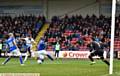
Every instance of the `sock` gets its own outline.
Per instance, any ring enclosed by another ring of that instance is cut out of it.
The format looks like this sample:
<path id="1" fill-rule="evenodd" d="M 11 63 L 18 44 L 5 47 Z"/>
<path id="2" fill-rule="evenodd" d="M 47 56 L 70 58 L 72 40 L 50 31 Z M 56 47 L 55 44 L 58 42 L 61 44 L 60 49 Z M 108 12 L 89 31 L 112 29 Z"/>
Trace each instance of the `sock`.
<path id="1" fill-rule="evenodd" d="M 103 60 L 103 62 L 104 62 L 109 66 L 110 65 L 108 61 L 107 60 Z"/>
<path id="2" fill-rule="evenodd" d="M 90 57 L 89 55 L 89 58 L 93 63 L 94 61 L 91 55 Z"/>
<path id="3" fill-rule="evenodd" d="M 44 62 L 44 59 L 39 57 L 38 56 L 37 60 L 42 60 L 40 61 Z"/>
<path id="4" fill-rule="evenodd" d="M 109 66 L 110 65 L 108 61 L 104 59 L 104 57 L 102 55 L 101 60 Z"/>
<path id="5" fill-rule="evenodd" d="M 31 50 L 29 46 L 28 51 L 30 58 L 31 56 Z"/>
<path id="6" fill-rule="evenodd" d="M 22 56 L 20 56 L 19 59 L 21 64 L 23 64 Z"/>
<path id="7" fill-rule="evenodd" d="M 10 57 L 6 58 L 6 60 L 2 63 L 5 64 L 12 58 Z"/>
<path id="8" fill-rule="evenodd" d="M 25 63 L 26 59 L 27 61 L 28 55 L 26 55 L 24 61 Z"/>
<path id="9" fill-rule="evenodd" d="M 54 59 L 49 55 L 46 56 L 53 61 Z"/>

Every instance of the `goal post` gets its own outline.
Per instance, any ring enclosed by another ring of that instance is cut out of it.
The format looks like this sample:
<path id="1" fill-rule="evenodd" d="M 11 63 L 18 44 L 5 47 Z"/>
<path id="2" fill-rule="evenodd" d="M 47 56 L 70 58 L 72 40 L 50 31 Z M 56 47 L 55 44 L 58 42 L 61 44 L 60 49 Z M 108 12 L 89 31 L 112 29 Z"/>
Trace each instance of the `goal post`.
<path id="1" fill-rule="evenodd" d="M 110 63 L 109 70 L 109 74 L 113 74 L 113 60 L 114 46 L 114 38 L 115 24 L 115 20 L 116 6 L 116 0 L 112 0 L 112 15 L 111 19 L 112 17 L 111 22 L 111 39 L 110 52 Z"/>

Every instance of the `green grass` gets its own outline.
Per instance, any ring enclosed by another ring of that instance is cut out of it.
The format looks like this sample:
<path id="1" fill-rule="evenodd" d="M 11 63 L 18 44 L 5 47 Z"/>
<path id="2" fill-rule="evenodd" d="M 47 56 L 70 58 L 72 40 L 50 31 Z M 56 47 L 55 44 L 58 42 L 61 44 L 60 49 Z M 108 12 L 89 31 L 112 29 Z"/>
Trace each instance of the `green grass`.
<path id="1" fill-rule="evenodd" d="M 71 59 L 67 59 L 65 60 L 61 59 L 53 61 L 53 62 L 49 60 L 44 60 L 46 61 L 42 64 L 38 64 L 37 65 L 36 60 L 32 60 L 28 59 L 28 60 L 25 64 L 24 66 L 20 66 L 19 61 L 20 60 L 16 58 L 12 58 L 10 62 L 7 63 L 9 64 L 4 65 L 0 65 L 0 73 L 40 73 L 41 75 L 42 76 L 120 76 L 120 60 L 114 60 L 114 71 L 113 75 L 108 75 L 108 66 L 99 60 L 96 61 L 97 63 L 93 65 L 90 65 L 90 61 L 89 60 L 85 60 Z M 1 64 L 4 60 L 4 58 L 1 58 L 0 61 Z"/>

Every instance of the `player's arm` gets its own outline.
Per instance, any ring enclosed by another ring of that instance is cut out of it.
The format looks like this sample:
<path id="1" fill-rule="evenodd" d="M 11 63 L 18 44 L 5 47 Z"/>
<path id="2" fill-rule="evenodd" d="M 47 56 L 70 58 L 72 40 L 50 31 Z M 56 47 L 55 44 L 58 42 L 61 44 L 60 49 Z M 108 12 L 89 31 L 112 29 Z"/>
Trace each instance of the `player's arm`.
<path id="1" fill-rule="evenodd" d="M 36 41 L 32 38 L 31 40 L 32 44 L 34 44 L 37 49 L 38 47 L 38 45 Z"/>
<path id="2" fill-rule="evenodd" d="M 18 48 L 17 44 L 14 38 L 13 43 L 17 48 Z"/>
<path id="3" fill-rule="evenodd" d="M 37 44 L 35 40 L 33 38 L 31 39 L 32 43 Z"/>
<path id="4" fill-rule="evenodd" d="M 87 46 L 91 53 L 92 49 L 93 49 L 91 44 L 88 44 Z"/>
<path id="5" fill-rule="evenodd" d="M 26 38 L 19 38 L 19 40 L 26 40 Z"/>
<path id="6" fill-rule="evenodd" d="M 92 44 L 91 43 L 86 46 L 88 47 L 90 52 L 94 52 L 94 49 Z"/>

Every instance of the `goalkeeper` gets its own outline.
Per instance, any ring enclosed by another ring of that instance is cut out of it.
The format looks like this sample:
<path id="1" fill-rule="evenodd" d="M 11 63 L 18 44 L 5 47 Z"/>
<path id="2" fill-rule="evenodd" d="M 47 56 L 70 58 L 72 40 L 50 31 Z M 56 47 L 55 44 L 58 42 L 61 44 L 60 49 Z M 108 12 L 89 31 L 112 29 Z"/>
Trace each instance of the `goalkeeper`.
<path id="1" fill-rule="evenodd" d="M 105 59 L 103 55 L 104 53 L 104 48 L 105 44 L 103 43 L 104 41 L 100 43 L 101 42 L 98 42 L 93 39 L 93 41 L 92 39 L 88 45 L 88 47 L 90 51 L 89 59 L 93 62 L 90 64 L 94 64 L 95 62 L 93 58 L 95 56 L 99 56 L 101 60 L 109 66 L 109 62 L 106 60 Z"/>

